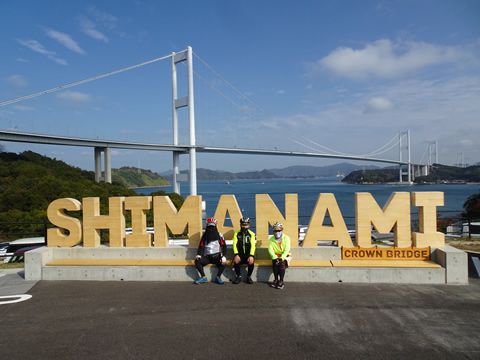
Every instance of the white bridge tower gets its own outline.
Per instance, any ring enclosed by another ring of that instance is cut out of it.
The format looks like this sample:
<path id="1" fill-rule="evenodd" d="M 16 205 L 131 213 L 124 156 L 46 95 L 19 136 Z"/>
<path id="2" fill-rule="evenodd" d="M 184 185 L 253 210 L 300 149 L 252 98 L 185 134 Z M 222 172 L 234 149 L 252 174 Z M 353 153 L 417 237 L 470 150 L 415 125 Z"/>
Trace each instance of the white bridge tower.
<path id="1" fill-rule="evenodd" d="M 192 49 L 189 45 L 186 50 L 176 54 L 172 52 L 172 110 L 173 132 L 173 145 L 179 145 L 178 134 L 178 110 L 183 107 L 188 107 L 189 131 L 189 147 L 190 169 L 188 178 L 181 176 L 179 169 L 181 151 L 173 151 L 173 192 L 180 194 L 180 181 L 184 181 L 189 180 L 190 190 L 190 195 L 197 195 L 196 162 L 196 151 L 195 147 L 196 143 L 195 132 L 194 95 L 193 82 L 193 72 Z M 187 61 L 187 77 L 188 93 L 186 97 L 178 98 L 177 89 L 177 64 L 184 61 Z"/>

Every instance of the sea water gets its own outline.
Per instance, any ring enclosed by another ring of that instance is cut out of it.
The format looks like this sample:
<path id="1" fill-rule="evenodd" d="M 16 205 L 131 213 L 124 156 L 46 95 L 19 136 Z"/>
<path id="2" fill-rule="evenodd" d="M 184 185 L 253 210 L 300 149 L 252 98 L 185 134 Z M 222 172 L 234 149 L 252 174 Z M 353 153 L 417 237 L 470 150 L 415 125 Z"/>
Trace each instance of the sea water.
<path id="1" fill-rule="evenodd" d="M 444 192 L 444 206 L 438 207 L 437 212 L 445 216 L 451 216 L 458 215 L 463 209 L 463 205 L 468 197 L 479 192 L 480 185 L 460 184 L 436 184 L 428 185 L 388 184 L 358 185 L 343 183 L 336 178 L 294 179 L 218 181 L 197 181 L 197 195 L 201 195 L 206 205 L 205 217 L 213 216 L 221 195 L 235 195 L 243 216 L 255 218 L 255 194 L 268 194 L 276 205 L 282 214 L 284 214 L 285 200 L 285 194 L 298 194 L 298 204 L 299 224 L 308 224 L 310 218 L 320 193 L 333 193 L 346 223 L 350 229 L 354 223 L 355 207 L 355 192 L 369 192 L 374 198 L 382 209 L 392 192 Z M 172 186 L 152 188 L 141 188 L 133 189 L 139 194 L 148 195 L 155 191 L 162 190 L 168 193 L 174 191 Z M 189 182 L 181 183 L 180 192 L 185 198 L 189 193 Z M 419 211 L 416 207 L 412 207 L 412 214 Z"/>

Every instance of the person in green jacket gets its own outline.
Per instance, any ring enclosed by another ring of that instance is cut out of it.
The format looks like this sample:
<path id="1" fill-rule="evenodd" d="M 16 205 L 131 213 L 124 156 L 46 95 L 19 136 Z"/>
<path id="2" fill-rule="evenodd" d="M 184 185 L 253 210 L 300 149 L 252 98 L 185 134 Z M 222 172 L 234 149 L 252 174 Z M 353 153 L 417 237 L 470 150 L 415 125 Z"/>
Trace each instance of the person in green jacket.
<path id="1" fill-rule="evenodd" d="M 237 284 L 241 282 L 241 275 L 240 264 L 248 264 L 247 279 L 247 284 L 253 284 L 253 281 L 251 277 L 254 269 L 255 254 L 256 244 L 255 233 L 249 229 L 250 225 L 250 218 L 244 216 L 240 221 L 241 229 L 235 232 L 233 236 L 234 267 L 236 275 L 236 279 L 232 283 Z"/>
<path id="2" fill-rule="evenodd" d="M 283 233 L 283 225 L 278 222 L 272 226 L 274 233 L 274 235 L 270 237 L 268 245 L 268 251 L 272 261 L 274 280 L 270 286 L 279 289 L 284 289 L 284 281 L 285 271 L 288 266 L 287 258 L 290 254 L 290 237 Z"/>

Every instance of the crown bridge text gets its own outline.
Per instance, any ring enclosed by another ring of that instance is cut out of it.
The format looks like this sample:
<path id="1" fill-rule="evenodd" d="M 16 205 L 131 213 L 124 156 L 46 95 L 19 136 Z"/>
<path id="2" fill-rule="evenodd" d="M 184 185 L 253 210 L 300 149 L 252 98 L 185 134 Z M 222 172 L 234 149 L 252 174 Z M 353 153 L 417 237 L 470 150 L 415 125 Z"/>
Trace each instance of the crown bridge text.
<path id="1" fill-rule="evenodd" d="M 109 230 L 109 247 L 152 247 L 152 235 L 146 232 L 146 211 L 152 209 L 155 234 L 154 247 L 168 247 L 168 230 L 175 234 L 181 234 L 187 229 L 190 247 L 197 247 L 202 233 L 202 196 L 188 196 L 180 210 L 176 209 L 168 196 L 139 196 L 137 197 L 109 197 L 109 215 L 100 215 L 100 198 L 83 198 L 82 202 L 72 198 L 57 199 L 50 204 L 47 211 L 48 219 L 56 228 L 48 229 L 48 247 L 71 247 L 83 243 L 83 247 L 96 247 L 100 245 L 100 230 Z M 437 232 L 437 207 L 444 205 L 443 192 L 393 192 L 382 209 L 370 193 L 355 193 L 355 222 L 357 245 L 361 247 L 370 247 L 372 226 L 380 233 L 394 232 L 394 246 L 399 247 L 444 247 L 444 233 Z M 311 216 L 303 247 L 316 247 L 319 240 L 336 240 L 339 247 L 354 247 L 334 195 L 330 193 L 320 193 Z M 257 247 L 266 247 L 268 243 L 269 225 L 279 221 L 283 223 L 285 232 L 293 240 L 297 238 L 298 228 L 298 194 L 285 194 L 285 211 L 283 216 L 268 194 L 255 194 Z M 232 239 L 234 231 L 239 230 L 239 222 L 243 215 L 234 195 L 221 195 L 214 217 L 218 218 L 218 230 L 224 234 L 226 239 Z M 419 232 L 411 232 L 411 206 L 417 207 L 419 216 Z M 125 235 L 126 222 L 125 215 L 127 211 L 131 212 L 132 234 Z M 66 211 L 82 211 L 83 221 L 67 215 Z M 234 226 L 224 226 L 227 215 Z M 324 221 L 327 213 L 331 224 L 325 225 Z M 297 246 L 296 241 L 292 241 L 292 246 Z"/>

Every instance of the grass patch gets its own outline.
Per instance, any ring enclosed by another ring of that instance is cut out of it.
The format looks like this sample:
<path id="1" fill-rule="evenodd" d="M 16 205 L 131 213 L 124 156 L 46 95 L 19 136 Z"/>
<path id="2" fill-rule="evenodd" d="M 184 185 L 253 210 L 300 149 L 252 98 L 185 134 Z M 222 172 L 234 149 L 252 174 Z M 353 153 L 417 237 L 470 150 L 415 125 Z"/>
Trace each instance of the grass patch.
<path id="1" fill-rule="evenodd" d="M 446 243 L 451 246 L 461 250 L 465 250 L 469 251 L 480 252 L 480 238 L 457 238 L 455 239 L 446 239 Z"/>
<path id="2" fill-rule="evenodd" d="M 24 263 L 14 263 L 8 264 L 0 263 L 0 269 L 9 269 L 24 268 Z"/>

